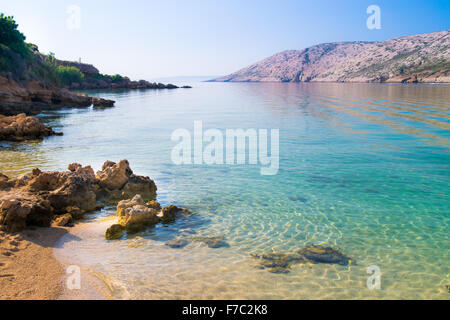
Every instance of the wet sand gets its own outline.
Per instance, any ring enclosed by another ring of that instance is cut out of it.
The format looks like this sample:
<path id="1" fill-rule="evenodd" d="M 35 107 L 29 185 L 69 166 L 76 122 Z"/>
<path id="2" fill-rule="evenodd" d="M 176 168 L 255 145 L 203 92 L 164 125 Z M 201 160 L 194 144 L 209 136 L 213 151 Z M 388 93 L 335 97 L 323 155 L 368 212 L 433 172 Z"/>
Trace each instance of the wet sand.
<path id="1" fill-rule="evenodd" d="M 81 289 L 69 290 L 66 285 L 68 275 L 66 271 L 68 266 L 56 260 L 54 254 L 54 249 L 64 235 L 68 235 L 70 229 L 62 228 L 35 228 L 14 234 L 10 234 L 0 231 L 0 300 L 95 300 L 104 299 L 108 297 L 105 285 L 87 270 L 81 269 Z"/>

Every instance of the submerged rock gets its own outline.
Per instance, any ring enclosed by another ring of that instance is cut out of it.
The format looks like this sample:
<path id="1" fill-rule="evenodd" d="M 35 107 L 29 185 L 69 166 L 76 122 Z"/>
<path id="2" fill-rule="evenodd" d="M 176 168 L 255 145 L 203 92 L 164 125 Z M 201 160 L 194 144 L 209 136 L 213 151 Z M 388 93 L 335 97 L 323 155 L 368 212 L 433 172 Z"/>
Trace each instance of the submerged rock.
<path id="1" fill-rule="evenodd" d="M 166 224 L 170 223 L 175 221 L 176 218 L 178 213 L 187 214 L 191 214 L 192 212 L 191 210 L 183 208 L 180 208 L 174 205 L 170 205 L 169 207 L 164 207 L 161 212 L 160 217 L 163 223 Z"/>
<path id="2" fill-rule="evenodd" d="M 29 117 L 24 113 L 14 116 L 6 117 L 0 114 L 0 140 L 11 141 L 18 141 L 31 140 L 42 139 L 49 136 L 56 135 L 62 135 L 62 133 L 58 133 L 54 132 L 52 128 L 46 126 L 41 123 L 38 118 L 34 117 Z"/>
<path id="3" fill-rule="evenodd" d="M 306 203 L 308 200 L 307 199 L 303 197 L 298 195 L 293 195 L 295 196 L 289 196 L 289 199 L 292 201 L 296 201 Z"/>
<path id="4" fill-rule="evenodd" d="M 330 247 L 316 246 L 307 246 L 294 253 L 271 253 L 259 255 L 254 253 L 252 257 L 259 260 L 260 267 L 264 269 L 269 269 L 270 272 L 277 271 L 276 273 L 284 269 L 287 274 L 293 264 L 304 263 L 321 263 L 345 265 L 354 264 L 353 260 L 343 254 L 338 250 Z"/>
<path id="5" fill-rule="evenodd" d="M 106 230 L 105 237 L 108 240 L 113 240 L 120 239 L 123 235 L 125 231 L 125 227 L 119 224 L 115 224 Z"/>
<path id="6" fill-rule="evenodd" d="M 189 243 L 189 241 L 185 239 L 175 239 L 166 243 L 166 245 L 170 247 L 170 248 L 179 249 L 184 247 L 188 245 Z"/>
<path id="7" fill-rule="evenodd" d="M 195 237 L 191 238 L 191 241 L 196 242 L 201 242 L 207 245 L 208 247 L 213 248 L 229 247 L 228 243 L 224 240 L 224 237 Z"/>
<path id="8" fill-rule="evenodd" d="M 304 257 L 311 262 L 316 263 L 338 264 L 343 265 L 348 265 L 354 263 L 352 259 L 344 254 L 338 250 L 330 247 L 318 246 L 307 246 L 304 248 L 299 250 L 298 254 Z"/>

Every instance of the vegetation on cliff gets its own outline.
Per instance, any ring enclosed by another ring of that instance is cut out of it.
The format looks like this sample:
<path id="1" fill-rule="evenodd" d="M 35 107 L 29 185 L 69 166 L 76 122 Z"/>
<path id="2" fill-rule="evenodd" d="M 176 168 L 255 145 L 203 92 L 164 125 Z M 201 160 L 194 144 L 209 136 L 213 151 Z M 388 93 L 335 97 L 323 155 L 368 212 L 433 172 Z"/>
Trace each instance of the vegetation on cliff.
<path id="1" fill-rule="evenodd" d="M 45 87 L 64 87 L 70 89 L 112 89 L 117 88 L 140 89 L 174 89 L 179 87 L 170 84 L 152 83 L 144 80 L 136 81 L 132 81 L 128 78 L 118 74 L 114 75 L 101 74 L 98 69 L 91 65 L 78 62 L 66 61 L 58 60 L 53 53 L 45 54 L 40 53 L 37 46 L 26 42 L 26 37 L 18 30 L 18 26 L 13 17 L 0 13 L 0 75 L 6 78 L 22 84 L 37 80 Z"/>

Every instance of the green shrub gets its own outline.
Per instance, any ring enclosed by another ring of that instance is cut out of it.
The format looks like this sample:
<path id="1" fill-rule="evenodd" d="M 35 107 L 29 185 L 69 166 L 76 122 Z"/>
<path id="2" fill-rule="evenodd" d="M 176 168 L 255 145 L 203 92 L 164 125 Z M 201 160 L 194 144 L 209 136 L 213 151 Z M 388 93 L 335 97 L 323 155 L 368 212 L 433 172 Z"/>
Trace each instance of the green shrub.
<path id="1" fill-rule="evenodd" d="M 110 77 L 113 83 L 115 83 L 122 82 L 124 79 L 124 77 L 118 74 L 111 76 Z"/>
<path id="2" fill-rule="evenodd" d="M 69 85 L 73 83 L 81 83 L 84 79 L 84 74 L 77 68 L 73 66 L 68 67 L 66 66 L 57 66 L 55 70 L 56 74 L 56 76 L 60 84 L 64 86 Z"/>
<path id="3" fill-rule="evenodd" d="M 18 26 L 12 16 L 6 16 L 2 13 L 0 13 L 0 43 L 7 46 L 12 50 L 19 53 L 25 57 L 29 52 L 28 46 L 25 43 L 25 36 L 19 31 L 17 29 Z"/>

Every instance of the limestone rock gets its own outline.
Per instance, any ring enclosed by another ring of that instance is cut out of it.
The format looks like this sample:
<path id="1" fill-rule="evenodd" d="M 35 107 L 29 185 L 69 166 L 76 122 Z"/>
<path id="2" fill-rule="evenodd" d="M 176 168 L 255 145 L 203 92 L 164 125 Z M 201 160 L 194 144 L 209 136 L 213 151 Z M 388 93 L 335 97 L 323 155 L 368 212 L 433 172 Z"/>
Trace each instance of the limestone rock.
<path id="1" fill-rule="evenodd" d="M 148 177 L 145 177 L 132 174 L 129 178 L 128 182 L 124 186 L 121 194 L 122 198 L 128 198 L 132 197 L 137 194 L 139 194 L 146 200 L 152 200 L 156 199 L 156 195 L 157 189 L 155 182 Z"/>
<path id="2" fill-rule="evenodd" d="M 117 215 L 120 217 L 125 215 L 125 213 L 126 209 L 131 208 L 135 206 L 144 205 L 145 203 L 141 196 L 140 195 L 136 195 L 133 199 L 125 200 L 120 201 L 117 206 Z"/>
<path id="3" fill-rule="evenodd" d="M 178 213 L 187 214 L 192 213 L 192 211 L 188 209 L 182 208 L 180 208 L 174 205 L 170 205 L 170 206 L 162 208 L 161 214 L 160 215 L 162 222 L 166 224 L 169 223 L 173 222 L 175 220 Z"/>
<path id="4" fill-rule="evenodd" d="M 113 163 L 109 161 L 104 165 L 102 171 L 97 172 L 97 178 L 101 187 L 111 189 L 111 190 L 122 189 L 128 181 L 130 177 L 133 173 L 131 169 L 127 160 L 123 160 L 118 163 Z"/>
<path id="5" fill-rule="evenodd" d="M 53 216 L 53 210 L 50 204 L 50 202 L 30 195 L 20 195 L 10 195 L 0 200 L 0 225 L 3 225 L 6 230 L 10 232 L 17 232 L 25 229 L 27 225 L 34 225 L 44 227 L 49 226 Z"/>
<path id="6" fill-rule="evenodd" d="M 156 210 L 149 208 L 144 205 L 137 205 L 130 208 L 127 208 L 123 214 L 119 218 L 119 224 L 125 227 L 126 231 L 130 233 L 134 233 L 142 231 L 157 224 L 160 220 L 157 215 L 158 213 Z"/>

